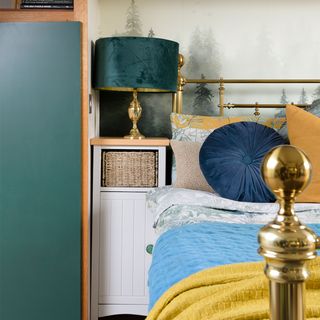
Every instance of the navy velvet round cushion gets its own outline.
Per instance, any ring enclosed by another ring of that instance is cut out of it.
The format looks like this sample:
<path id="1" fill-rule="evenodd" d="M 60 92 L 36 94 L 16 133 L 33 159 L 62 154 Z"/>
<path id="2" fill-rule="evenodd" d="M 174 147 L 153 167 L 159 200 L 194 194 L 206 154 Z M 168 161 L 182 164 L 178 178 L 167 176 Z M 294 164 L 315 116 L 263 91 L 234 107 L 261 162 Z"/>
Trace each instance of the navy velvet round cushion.
<path id="1" fill-rule="evenodd" d="M 260 174 L 260 166 L 264 156 L 271 148 L 285 143 L 284 139 L 273 129 L 254 122 L 238 122 L 221 127 L 212 132 L 204 142 L 201 148 L 199 157 L 200 165 L 202 172 L 210 186 L 222 197 L 238 201 L 257 202 L 270 202 L 275 201 L 275 197 L 269 190 L 264 183 Z"/>

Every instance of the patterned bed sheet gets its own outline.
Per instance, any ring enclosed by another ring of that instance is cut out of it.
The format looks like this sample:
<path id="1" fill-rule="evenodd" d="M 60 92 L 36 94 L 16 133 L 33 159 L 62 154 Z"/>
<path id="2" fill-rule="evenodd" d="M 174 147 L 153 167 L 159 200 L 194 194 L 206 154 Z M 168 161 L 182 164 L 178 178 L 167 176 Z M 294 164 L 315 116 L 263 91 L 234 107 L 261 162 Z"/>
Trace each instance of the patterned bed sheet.
<path id="1" fill-rule="evenodd" d="M 206 221 L 245 224 L 265 224 L 274 219 L 275 215 L 279 209 L 278 203 L 255 203 L 235 201 L 223 198 L 216 194 L 207 192 L 187 189 L 177 188 L 170 186 L 158 188 L 153 188 L 147 195 L 147 200 L 148 214 L 153 215 L 155 231 L 160 234 L 172 228 L 186 224 Z M 320 204 L 306 203 L 297 203 L 295 206 L 295 211 L 302 222 L 306 224 L 315 223 L 320 223 Z"/>
<path id="2" fill-rule="evenodd" d="M 270 203 L 266 204 L 237 202 L 204 192 L 168 187 L 158 188 L 149 193 L 147 199 L 149 213 L 154 215 L 155 222 L 154 226 L 159 236 L 153 251 L 152 262 L 149 272 L 148 282 L 149 290 L 149 305 L 150 309 L 163 293 L 178 281 L 200 270 L 218 265 L 262 260 L 257 251 L 258 247 L 257 236 L 259 229 L 265 224 L 273 219 L 279 207 L 277 203 Z M 320 234 L 320 204 L 296 204 L 295 210 L 301 220 L 312 228 L 316 233 Z"/>

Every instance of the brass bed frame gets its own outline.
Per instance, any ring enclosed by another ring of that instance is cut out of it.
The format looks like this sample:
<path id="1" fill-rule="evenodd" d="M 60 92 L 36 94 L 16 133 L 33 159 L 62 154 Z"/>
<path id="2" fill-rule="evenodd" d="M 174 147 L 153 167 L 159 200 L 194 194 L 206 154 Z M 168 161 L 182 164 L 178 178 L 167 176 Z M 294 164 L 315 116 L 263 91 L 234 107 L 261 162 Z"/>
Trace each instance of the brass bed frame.
<path id="1" fill-rule="evenodd" d="M 234 104 L 229 103 L 225 104 L 225 85 L 228 84 L 304 84 L 313 84 L 320 83 L 320 79 L 226 79 L 222 78 L 218 79 L 187 79 L 182 75 L 181 70 L 184 64 L 184 58 L 180 53 L 179 57 L 178 72 L 178 81 L 177 92 L 173 95 L 172 104 L 172 111 L 178 113 L 182 113 L 183 107 L 183 96 L 184 86 L 187 84 L 198 84 L 202 83 L 215 84 L 219 84 L 219 112 L 220 116 L 224 116 L 224 108 L 255 108 L 255 115 L 258 116 L 260 115 L 259 108 L 285 108 L 285 104 L 262 104 L 257 102 L 254 104 Z M 293 104 L 296 106 L 303 108 L 310 106 L 309 104 Z"/>
<path id="2" fill-rule="evenodd" d="M 304 283 L 308 276 L 307 261 L 315 258 L 320 247 L 320 238 L 310 229 L 301 223 L 294 212 L 294 204 L 295 198 L 308 184 L 311 178 L 311 164 L 303 152 L 292 146 L 287 145 L 278 147 L 267 154 L 262 165 L 261 173 L 265 182 L 275 195 L 280 206 L 279 211 L 274 220 L 262 228 L 257 236 L 260 245 L 259 252 L 266 260 L 265 273 L 269 281 L 269 288 L 270 314 L 271 320 L 305 320 L 305 310 Z M 272 83 L 276 84 L 283 83 L 320 83 L 320 79 L 222 79 L 187 79 L 181 75 L 181 68 L 184 63 L 183 55 L 179 55 L 178 82 L 177 93 L 174 94 L 172 108 L 173 112 L 182 113 L 183 105 L 183 94 L 184 86 L 189 83 L 206 83 L 219 84 L 219 102 L 220 116 L 224 115 L 224 108 L 255 108 L 255 115 L 260 116 L 259 108 L 285 108 L 283 104 L 224 104 L 225 84 L 246 83 Z M 305 109 L 309 104 L 294 104 Z"/>

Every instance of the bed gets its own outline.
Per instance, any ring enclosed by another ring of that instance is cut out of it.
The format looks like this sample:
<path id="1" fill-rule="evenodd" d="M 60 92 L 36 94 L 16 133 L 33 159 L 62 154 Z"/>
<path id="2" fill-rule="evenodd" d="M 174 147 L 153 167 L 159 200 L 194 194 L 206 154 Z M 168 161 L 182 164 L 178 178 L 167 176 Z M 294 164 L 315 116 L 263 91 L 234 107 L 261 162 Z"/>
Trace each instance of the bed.
<path id="1" fill-rule="evenodd" d="M 174 284 L 192 274 L 206 268 L 227 264 L 254 261 L 262 261 L 262 257 L 258 253 L 257 234 L 261 227 L 273 219 L 279 207 L 276 203 L 251 203 L 232 201 L 207 192 L 184 189 L 167 186 L 155 190 L 147 196 L 150 213 L 154 214 L 155 228 L 159 237 L 153 251 L 153 261 L 149 273 L 150 305 L 150 310 L 157 300 Z M 296 204 L 296 211 L 303 222 L 307 224 L 320 235 L 320 204 Z"/>
<path id="2" fill-rule="evenodd" d="M 252 137 L 253 129 L 269 126 L 273 132 L 265 132 L 268 137 L 286 126 L 284 139 L 289 138 L 290 142 L 311 154 L 315 177 L 305 195 L 297 193 L 289 196 L 284 192 L 285 196 L 276 193 L 281 209 L 290 211 L 282 196 L 291 203 L 297 195 L 299 201 L 294 206 L 294 210 L 298 215 L 300 220 L 310 228 L 313 239 L 311 251 L 313 256 L 304 257 L 305 251 L 300 244 L 285 248 L 284 241 L 280 247 L 290 251 L 290 258 L 281 257 L 282 260 L 299 268 L 307 260 L 315 257 L 315 250 L 319 248 L 319 238 L 315 235 L 320 233 L 320 184 L 319 158 L 320 150 L 316 142 L 319 137 L 318 101 L 315 108 L 305 111 L 293 106 L 287 107 L 287 119 L 274 119 L 270 121 L 257 116 L 256 120 L 223 118 L 211 120 L 204 117 L 185 115 L 178 113 L 172 114 L 173 134 L 172 146 L 175 157 L 173 176 L 175 180 L 174 185 L 155 189 L 148 194 L 147 200 L 149 212 L 154 218 L 154 225 L 158 238 L 153 250 L 153 257 L 148 280 L 150 299 L 148 319 L 269 319 L 304 319 L 303 300 L 303 282 L 307 276 L 296 279 L 297 287 L 288 277 L 278 285 L 269 274 L 271 292 L 269 297 L 269 284 L 263 270 L 268 274 L 268 268 L 275 267 L 278 256 L 270 257 L 270 252 L 259 251 L 267 260 L 267 268 L 262 256 L 258 254 L 259 245 L 257 238 L 261 228 L 274 219 L 279 210 L 279 205 L 269 190 L 263 191 L 256 183 L 252 190 L 244 183 L 238 185 L 237 181 L 242 180 L 242 176 L 237 176 L 239 169 L 229 165 L 229 155 L 220 156 L 229 146 L 227 142 L 221 143 L 222 137 L 230 137 L 234 129 L 234 139 L 230 145 L 238 145 L 250 138 L 237 137 L 242 124 Z M 320 298 L 320 262 L 318 258 L 307 264 L 312 276 L 307 281 L 307 294 L 306 315 L 308 319 L 320 319 L 320 307 L 318 302 Z M 277 300 L 282 297 L 282 305 L 288 305 L 275 312 L 269 310 L 269 298 L 271 307 L 278 305 L 278 301 L 272 301 L 272 295 Z M 273 146 L 268 145 L 269 141 L 265 143 L 266 150 L 263 155 L 276 146 L 283 145 L 287 141 L 279 139 Z M 226 186 L 222 182 L 232 175 L 238 178 Z M 290 281 L 291 293 L 278 293 L 287 285 Z M 226 175 L 216 172 L 219 166 L 230 171 Z M 256 160 L 243 157 L 243 161 L 248 165 Z M 257 179 L 257 169 L 247 179 Z M 301 291 L 297 297 L 291 298 L 294 290 Z M 259 146 L 259 167 L 262 157 Z M 300 306 L 290 307 L 290 301 Z M 209 156 L 202 150 L 209 149 Z M 300 126 L 301 122 L 306 123 L 306 127 Z M 299 310 L 293 314 L 289 310 Z M 221 142 L 211 147 L 216 143 L 215 139 Z M 224 127 L 229 130 L 223 133 Z M 212 166 L 216 166 L 213 174 Z"/>

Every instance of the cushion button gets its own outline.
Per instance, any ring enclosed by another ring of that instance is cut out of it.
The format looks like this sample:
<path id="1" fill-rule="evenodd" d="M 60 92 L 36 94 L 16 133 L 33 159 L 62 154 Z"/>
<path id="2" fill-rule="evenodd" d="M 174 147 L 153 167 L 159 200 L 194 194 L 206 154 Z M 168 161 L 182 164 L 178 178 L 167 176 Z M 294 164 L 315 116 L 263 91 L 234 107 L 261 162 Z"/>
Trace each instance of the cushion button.
<path id="1" fill-rule="evenodd" d="M 247 165 L 251 164 L 252 162 L 252 158 L 250 156 L 246 155 L 242 158 L 243 163 Z"/>

